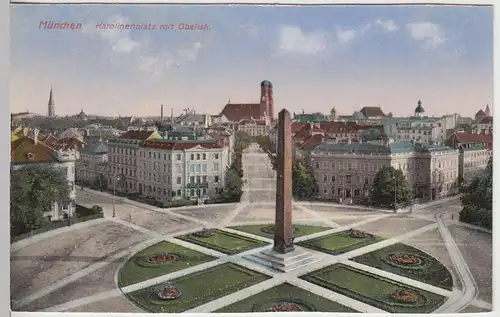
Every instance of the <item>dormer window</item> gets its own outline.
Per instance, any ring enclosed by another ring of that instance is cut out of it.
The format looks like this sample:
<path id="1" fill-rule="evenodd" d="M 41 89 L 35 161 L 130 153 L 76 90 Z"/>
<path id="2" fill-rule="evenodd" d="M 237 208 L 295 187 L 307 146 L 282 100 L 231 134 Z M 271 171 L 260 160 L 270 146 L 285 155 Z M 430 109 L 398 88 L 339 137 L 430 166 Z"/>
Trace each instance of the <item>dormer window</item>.
<path id="1" fill-rule="evenodd" d="M 30 153 L 32 152 L 28 153 L 27 152 L 27 156 L 28 160 L 33 160 L 35 157 L 34 153 Z"/>

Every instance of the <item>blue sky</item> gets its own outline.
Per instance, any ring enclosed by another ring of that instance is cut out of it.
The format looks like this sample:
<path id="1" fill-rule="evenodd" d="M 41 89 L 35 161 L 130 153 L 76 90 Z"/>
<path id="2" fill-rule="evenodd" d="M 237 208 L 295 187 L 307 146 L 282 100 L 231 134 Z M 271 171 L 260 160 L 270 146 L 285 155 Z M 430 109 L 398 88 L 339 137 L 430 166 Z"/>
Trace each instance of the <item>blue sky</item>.
<path id="1" fill-rule="evenodd" d="M 256 6 L 100 5 L 11 5 L 11 108 L 13 112 L 28 110 L 45 114 L 49 88 L 53 85 L 56 102 L 56 113 L 71 114 L 83 109 L 86 113 L 109 115 L 158 115 L 161 103 L 177 112 L 188 107 L 204 112 L 218 113 L 227 102 L 254 102 L 259 100 L 260 81 L 266 79 L 274 83 L 276 108 L 286 108 L 293 112 L 308 111 L 328 112 L 334 106 L 339 113 L 349 114 L 365 105 L 380 105 L 384 111 L 400 115 L 410 115 L 420 98 L 429 114 L 460 112 L 465 115 L 471 115 L 486 105 L 493 94 L 493 11 L 491 7 L 443 6 L 305 6 L 289 7 Z M 156 30 L 104 31 L 96 29 L 97 22 L 150 23 L 158 25 Z M 79 30 L 39 30 L 39 22 L 44 20 L 78 22 L 84 26 Z M 209 31 L 185 31 L 159 30 L 159 24 L 209 24 Z"/>

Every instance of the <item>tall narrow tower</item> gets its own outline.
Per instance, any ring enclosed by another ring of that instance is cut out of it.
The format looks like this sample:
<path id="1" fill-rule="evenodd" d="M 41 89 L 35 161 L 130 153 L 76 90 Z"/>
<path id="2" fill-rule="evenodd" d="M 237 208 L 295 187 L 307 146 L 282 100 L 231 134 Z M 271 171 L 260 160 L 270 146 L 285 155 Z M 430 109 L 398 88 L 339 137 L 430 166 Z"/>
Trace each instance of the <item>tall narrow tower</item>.
<path id="1" fill-rule="evenodd" d="M 490 116 L 491 115 L 490 110 L 490 109 L 489 105 L 486 105 L 485 112 L 486 116 Z"/>
<path id="2" fill-rule="evenodd" d="M 263 116 L 264 112 L 268 115 L 271 120 L 274 118 L 273 103 L 273 87 L 271 82 L 267 80 L 265 80 L 261 82 L 261 99 L 260 103 L 261 107 L 260 112 Z"/>
<path id="3" fill-rule="evenodd" d="M 55 117 L 55 102 L 54 102 L 52 86 L 51 87 L 49 97 L 48 106 L 48 110 L 47 114 L 49 118 L 51 118 Z"/>
<path id="4" fill-rule="evenodd" d="M 164 119 L 163 104 L 162 106 L 161 104 L 161 108 L 160 121 L 162 121 L 163 123 Z"/>

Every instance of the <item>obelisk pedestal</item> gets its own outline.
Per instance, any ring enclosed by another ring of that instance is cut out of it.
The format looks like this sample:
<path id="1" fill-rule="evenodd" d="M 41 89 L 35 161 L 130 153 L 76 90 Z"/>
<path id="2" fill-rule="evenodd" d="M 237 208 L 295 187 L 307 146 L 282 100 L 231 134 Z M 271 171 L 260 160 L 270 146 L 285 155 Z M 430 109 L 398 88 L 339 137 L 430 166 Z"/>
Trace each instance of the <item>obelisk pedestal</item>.
<path id="1" fill-rule="evenodd" d="M 304 248 L 294 246 L 294 230 L 292 220 L 292 146 L 291 121 L 290 113 L 284 108 L 278 115 L 278 134 L 277 145 L 276 168 L 277 175 L 276 194 L 275 225 L 274 245 L 272 249 L 267 250 L 248 256 L 249 259 L 282 272 L 287 272 L 321 260 L 321 256 Z"/>

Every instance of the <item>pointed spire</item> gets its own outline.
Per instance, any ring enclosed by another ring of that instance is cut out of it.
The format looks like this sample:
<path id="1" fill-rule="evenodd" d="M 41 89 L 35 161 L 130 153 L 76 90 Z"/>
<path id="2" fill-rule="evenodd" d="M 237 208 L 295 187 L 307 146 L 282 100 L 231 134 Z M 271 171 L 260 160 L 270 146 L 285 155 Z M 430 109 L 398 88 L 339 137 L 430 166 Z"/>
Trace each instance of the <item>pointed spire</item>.
<path id="1" fill-rule="evenodd" d="M 49 102 L 47 103 L 51 106 L 55 104 L 54 102 L 53 93 L 52 85 L 51 85 L 49 97 Z"/>

